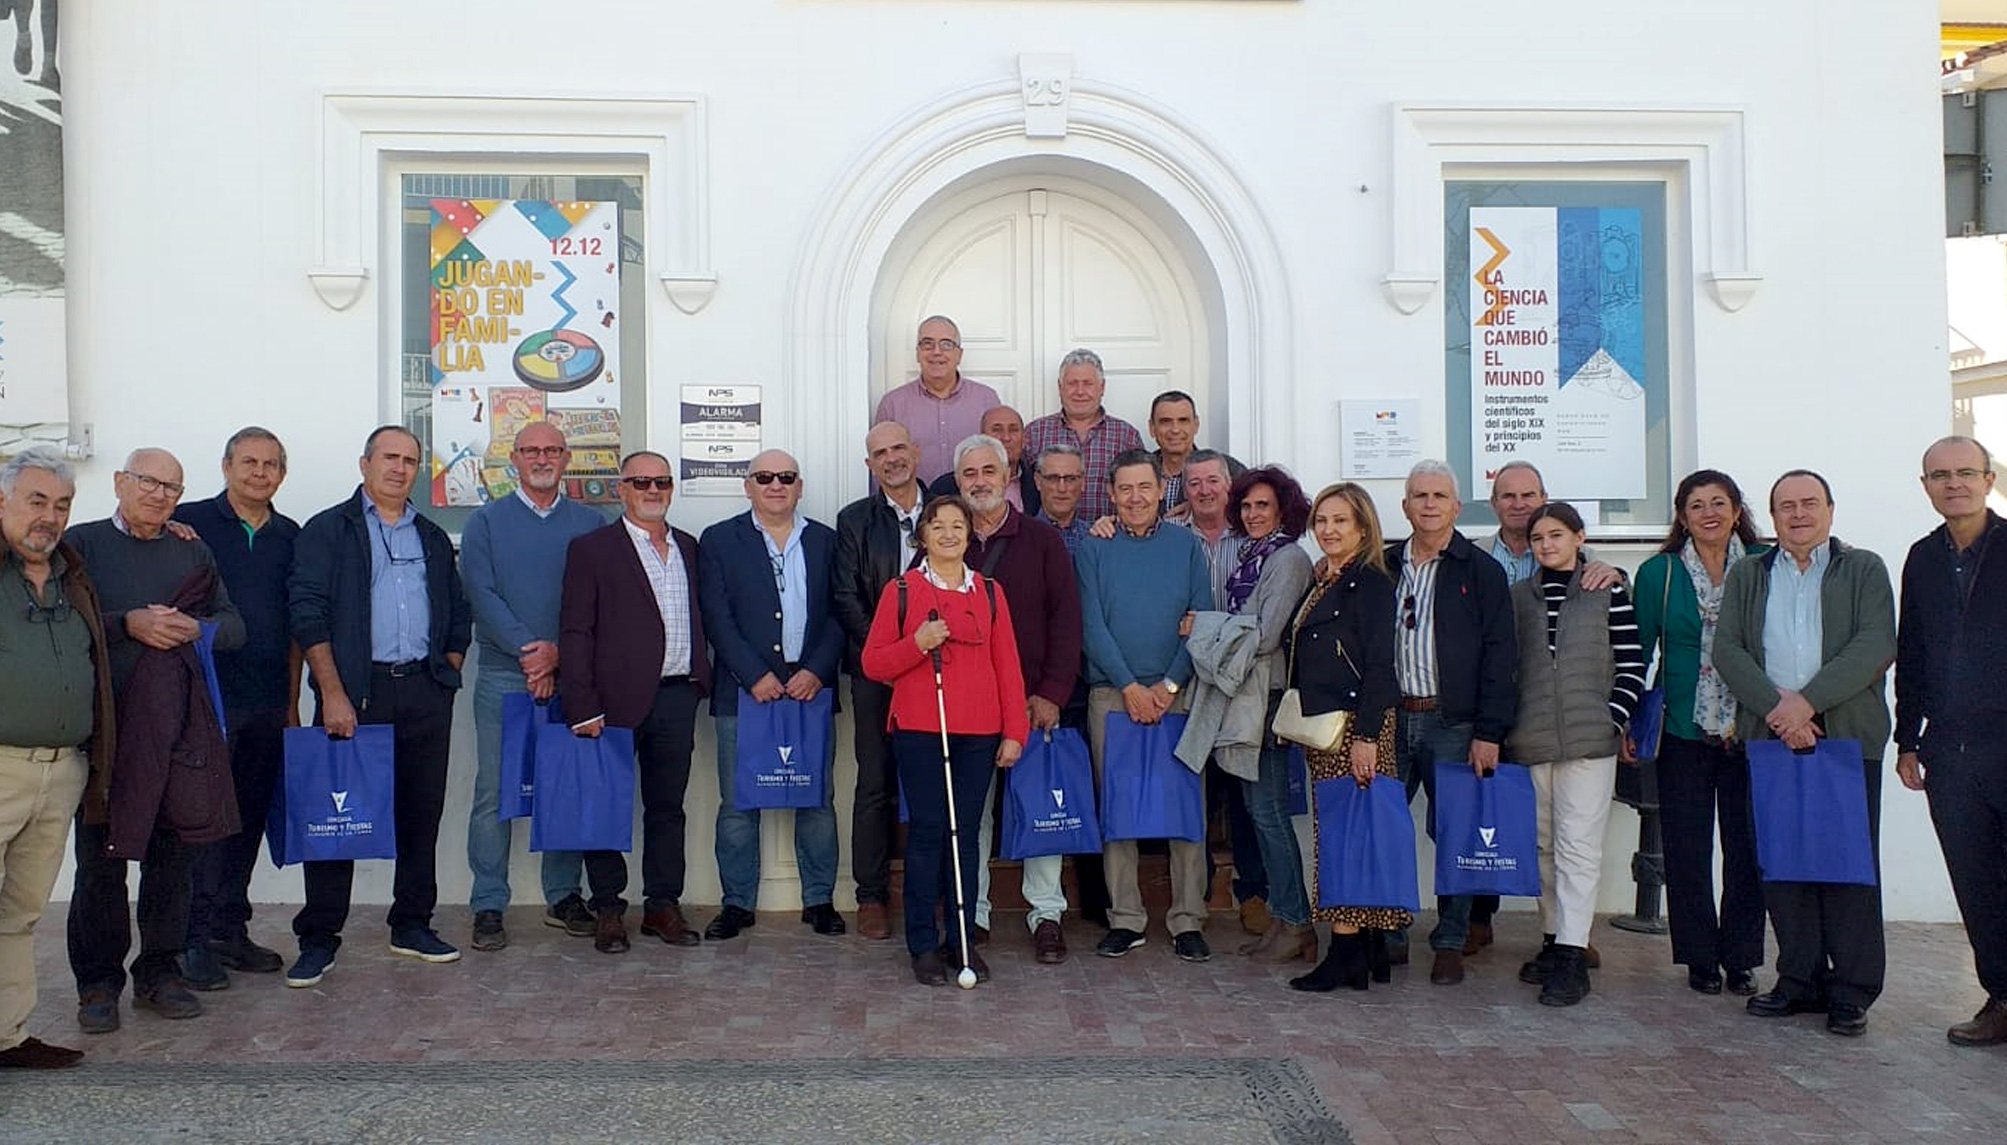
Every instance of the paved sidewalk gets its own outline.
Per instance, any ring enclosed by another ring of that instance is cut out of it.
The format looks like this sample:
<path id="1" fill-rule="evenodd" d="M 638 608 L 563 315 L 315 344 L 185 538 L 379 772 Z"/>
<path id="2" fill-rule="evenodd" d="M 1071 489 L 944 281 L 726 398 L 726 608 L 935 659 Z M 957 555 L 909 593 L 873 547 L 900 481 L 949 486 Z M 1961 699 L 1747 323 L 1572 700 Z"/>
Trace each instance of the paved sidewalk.
<path id="1" fill-rule="evenodd" d="M 390 956 L 381 925 L 359 909 L 335 969 L 313 990 L 286 990 L 277 976 L 241 976 L 195 1021 L 170 1022 L 126 1008 L 121 1032 L 88 1038 L 76 1030 L 59 903 L 38 931 L 42 998 L 30 1032 L 91 1053 L 83 1068 L 59 1076 L 0 1075 L 0 1140 L 409 1140 L 429 1126 L 428 1140 L 1314 1141 L 1404 1142 L 2001 1142 L 2007 1138 L 2007 1050 L 1956 1050 L 1942 1032 L 1981 1003 L 1960 927 L 1900 924 L 1890 927 L 1891 980 L 1864 1040 L 1831 1037 L 1816 1016 L 1766 1022 L 1743 1015 L 1741 999 L 1692 994 L 1661 940 L 1597 927 L 1604 964 L 1589 1000 L 1570 1010 L 1543 1009 L 1515 972 L 1539 939 L 1533 914 L 1501 914 L 1498 945 L 1473 958 L 1464 986 L 1429 986 L 1425 951 L 1389 985 L 1362 994 L 1298 995 L 1283 984 L 1297 969 L 1251 965 L 1231 953 L 1241 936 L 1230 915 L 1210 924 L 1215 960 L 1198 966 L 1175 961 L 1163 932 L 1120 961 L 1093 957 L 1094 927 L 1069 923 L 1073 958 L 1056 968 L 1034 964 L 1020 918 L 1003 914 L 987 955 L 996 978 L 971 992 L 914 985 L 900 943 L 818 937 L 788 914 L 767 914 L 744 938 L 678 950 L 635 934 L 633 952 L 611 957 L 542 924 L 534 908 L 510 912 L 511 948 L 436 967 Z M 256 935 L 291 954 L 283 908 L 266 909 Z M 344 1132 L 295 1132 L 332 1109 L 353 1120 Z M 441 932 L 464 947 L 466 912 L 444 911 Z M 275 1121 L 238 1120 L 263 1107 Z"/>

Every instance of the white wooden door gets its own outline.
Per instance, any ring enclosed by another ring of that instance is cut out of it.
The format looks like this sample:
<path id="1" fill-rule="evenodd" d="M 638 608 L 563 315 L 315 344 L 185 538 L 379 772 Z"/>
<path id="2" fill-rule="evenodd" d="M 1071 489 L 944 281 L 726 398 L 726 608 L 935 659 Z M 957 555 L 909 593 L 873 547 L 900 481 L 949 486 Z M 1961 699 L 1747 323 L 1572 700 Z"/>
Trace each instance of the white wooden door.
<path id="1" fill-rule="evenodd" d="M 1210 386 L 1204 310 L 1191 272 L 1161 228 L 1131 204 L 1095 187 L 1048 181 L 964 193 L 915 220 L 887 259 L 871 399 L 917 375 L 913 344 L 918 323 L 929 314 L 944 314 L 958 322 L 964 347 L 963 374 L 984 381 L 1028 420 L 1057 410 L 1058 361 L 1069 351 L 1082 346 L 1102 355 L 1108 382 L 1107 409 L 1145 432 L 1149 400 L 1167 388 L 1192 392 L 1207 423 L 1201 440 L 1225 442 L 1224 396 Z"/>

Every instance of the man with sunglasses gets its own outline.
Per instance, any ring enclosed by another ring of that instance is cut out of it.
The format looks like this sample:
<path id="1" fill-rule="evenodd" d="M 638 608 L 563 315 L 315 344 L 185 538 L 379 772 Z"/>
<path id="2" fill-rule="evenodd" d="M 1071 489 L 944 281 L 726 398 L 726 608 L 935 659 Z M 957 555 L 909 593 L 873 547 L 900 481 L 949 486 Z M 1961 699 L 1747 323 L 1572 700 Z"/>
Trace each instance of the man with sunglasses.
<path id="1" fill-rule="evenodd" d="M 74 1067 L 84 1056 L 80 1051 L 46 1043 L 25 1033 L 38 996 L 33 934 L 57 879 L 72 818 L 82 798 L 93 761 L 107 762 L 113 749 L 112 690 L 98 601 L 80 554 L 62 541 L 76 487 L 72 470 L 55 448 L 31 447 L 0 464 L 0 634 L 0 780 L 0 964 L 0 1068 L 45 1069 Z"/>
<path id="2" fill-rule="evenodd" d="M 467 853 L 471 875 L 472 945 L 476 951 L 499 951 L 509 944 L 503 915 L 512 898 L 508 874 L 514 822 L 498 818 L 501 795 L 502 712 L 506 695 L 527 693 L 540 706 L 556 693 L 560 652 L 558 628 L 561 583 L 570 542 L 605 525 L 602 514 L 562 495 L 571 452 L 561 431 L 549 422 L 535 421 L 518 430 L 509 457 L 518 479 L 516 490 L 481 507 L 471 517 L 462 536 L 462 575 L 473 616 L 479 654 L 473 701 L 476 732 L 476 772 L 468 822 Z M 546 851 L 540 856 L 547 923 L 580 938 L 595 933 L 594 921 L 580 895 L 581 857 L 577 852 Z"/>
<path id="3" fill-rule="evenodd" d="M 113 477 L 117 508 L 110 518 L 72 526 L 64 539 L 82 559 L 98 591 L 114 695 L 124 696 L 147 649 L 174 650 L 197 641 L 205 621 L 217 624 L 217 651 L 233 651 L 244 645 L 245 625 L 229 598 L 209 547 L 166 529 L 184 488 L 182 465 L 164 448 L 135 449 Z M 125 959 L 133 942 L 126 860 L 110 856 L 109 806 L 117 778 L 108 752 L 94 771 L 76 834 L 76 870 L 68 921 L 68 950 L 79 993 L 78 1025 L 88 1033 L 103 1033 L 120 1028 L 119 999 L 128 977 Z M 156 821 L 142 861 L 138 901 L 140 952 L 129 968 L 135 1006 L 168 1018 L 192 1018 L 204 1009 L 183 981 L 180 960 L 188 933 L 194 860 L 199 852 L 174 829 Z M 212 578 L 205 602 L 186 610 L 170 605 L 190 577 L 205 570 Z M 170 742 L 180 734 L 179 719 L 171 726 L 148 726 L 146 733 Z M 137 732 L 135 711 L 121 711 L 123 737 Z"/>
<path id="4" fill-rule="evenodd" d="M 981 432 L 984 415 L 1001 404 L 993 388 L 962 376 L 959 369 L 964 353 L 957 324 L 945 316 L 935 315 L 922 320 L 916 335 L 917 379 L 888 391 L 877 403 L 873 424 L 892 421 L 906 426 L 920 454 L 918 475 L 924 488 L 945 476 L 952 480 L 952 454 L 957 443 L 970 434 Z"/>
<path id="5" fill-rule="evenodd" d="M 606 725 L 633 729 L 643 813 L 642 865 L 644 914 L 640 932 L 674 947 L 696 946 L 702 941 L 679 910 L 686 872 L 684 802 L 691 762 L 698 700 L 710 689 L 711 671 L 703 656 L 705 629 L 699 590 L 699 549 L 695 537 L 666 523 L 675 487 L 669 460 L 660 454 L 641 450 L 623 460 L 619 493 L 624 512 L 620 520 L 572 540 L 564 566 L 558 624 L 563 709 L 576 734 L 597 737 Z M 630 948 L 625 923 L 628 869 L 620 851 L 593 851 L 586 854 L 596 950 L 614 955 Z"/>
<path id="6" fill-rule="evenodd" d="M 362 480 L 354 495 L 309 519 L 296 542 L 289 600 L 293 636 L 304 652 L 316 698 L 316 722 L 334 736 L 352 736 L 358 724 L 389 724 L 394 732 L 396 773 L 394 815 L 396 854 L 392 904 L 387 914 L 391 953 L 429 963 L 457 962 L 461 954 L 430 926 L 437 899 L 436 843 L 445 796 L 454 697 L 462 682 L 462 661 L 471 642 L 471 611 L 458 574 L 453 546 L 444 529 L 419 513 L 410 496 L 424 464 L 424 450 L 410 430 L 387 424 L 370 433 L 358 464 Z M 332 966 L 349 910 L 354 864 L 351 860 L 304 863 L 305 904 L 293 920 L 301 954 L 285 976 L 289 987 L 312 987 Z"/>
<path id="7" fill-rule="evenodd" d="M 705 939 L 727 940 L 753 925 L 760 874 L 760 814 L 737 809 L 733 791 L 740 693 L 763 705 L 785 697 L 806 702 L 835 681 L 847 641 L 833 604 L 835 531 L 796 512 L 803 490 L 797 461 L 785 451 L 767 450 L 753 459 L 744 486 L 751 507 L 747 512 L 705 529 L 699 544 L 701 607 L 705 634 L 715 654 L 711 708 L 716 724 L 720 796 L 715 843 L 724 907 L 704 932 Z M 794 835 L 804 908 L 800 919 L 823 935 L 845 934 L 847 926 L 831 904 L 839 850 L 834 812 L 826 796 L 824 807 L 794 811 Z"/>
<path id="8" fill-rule="evenodd" d="M 1413 530 L 1409 539 L 1388 544 L 1385 559 L 1396 580 L 1396 673 L 1403 694 L 1397 719 L 1400 770 L 1410 802 L 1420 788 L 1429 798 L 1427 828 L 1433 838 L 1437 766 L 1469 766 L 1486 775 L 1499 764 L 1499 748 L 1516 717 L 1518 658 L 1513 607 L 1504 571 L 1454 527 L 1462 507 L 1454 472 L 1440 460 L 1423 460 L 1410 469 L 1401 506 Z M 1429 980 L 1438 986 L 1461 983 L 1472 896 L 1438 896 L 1438 924 L 1428 940 L 1435 953 Z M 1395 957 L 1405 961 L 1404 946 Z"/>

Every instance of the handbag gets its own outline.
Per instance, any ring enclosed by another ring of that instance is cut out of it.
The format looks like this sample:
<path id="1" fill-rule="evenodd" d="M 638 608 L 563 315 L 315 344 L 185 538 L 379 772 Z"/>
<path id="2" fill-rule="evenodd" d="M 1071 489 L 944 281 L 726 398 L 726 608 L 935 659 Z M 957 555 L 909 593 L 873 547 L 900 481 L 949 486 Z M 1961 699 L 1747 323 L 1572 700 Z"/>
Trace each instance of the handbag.
<path id="1" fill-rule="evenodd" d="M 318 726 L 284 728 L 282 776 L 274 786 L 267 826 L 267 840 L 275 866 L 302 862 L 395 858 L 395 750 L 393 730 L 389 724 L 359 725 L 351 738 L 334 738 Z"/>
<path id="2" fill-rule="evenodd" d="M 598 737 L 579 736 L 563 723 L 547 722 L 537 726 L 534 737 L 539 773 L 531 817 L 530 850 L 534 852 L 559 851 L 631 851 L 637 770 L 632 729 L 606 726 Z"/>
<path id="3" fill-rule="evenodd" d="M 1420 910 L 1413 820 L 1407 804 L 1404 784 L 1397 778 L 1378 775 L 1366 789 L 1349 777 L 1318 780 L 1313 787 L 1316 806 L 1316 901 L 1319 908 L 1356 907 Z"/>
<path id="4" fill-rule="evenodd" d="M 1433 807 L 1436 849 L 1435 890 L 1439 896 L 1480 895 L 1539 897 L 1541 890 L 1537 845 L 1538 821 L 1536 794 L 1530 771 L 1523 765 L 1501 764 L 1488 776 L 1481 776 L 1472 768 L 1460 766 L 1438 767 Z"/>
<path id="5" fill-rule="evenodd" d="M 734 765 L 733 794 L 735 808 L 740 811 L 822 808 L 829 803 L 829 762 L 832 743 L 834 690 L 826 687 L 807 703 L 786 697 L 767 703 L 755 702 L 747 691 L 739 691 L 737 738 Z"/>
<path id="6" fill-rule="evenodd" d="M 1661 681 L 1647 689 L 1640 698 L 1639 704 L 1626 729 L 1626 735 L 1632 742 L 1635 762 L 1641 765 L 1653 762 L 1659 754 L 1665 719 L 1666 689 Z M 1658 638 L 1656 678 L 1662 681 L 1666 671 L 1666 614 L 1669 603 L 1669 589 L 1675 566 L 1669 558 L 1663 589 Z"/>
<path id="7" fill-rule="evenodd" d="M 1062 728 L 1031 736 L 1018 762 L 1005 772 L 1000 845 L 1000 855 L 1008 861 L 1063 854 L 1099 854 L 1102 850 L 1101 826 L 1096 810 L 1092 766 L 1088 749 L 1078 729 Z"/>
<path id="8" fill-rule="evenodd" d="M 1776 739 L 1753 740 L 1746 745 L 1758 865 L 1763 881 L 1878 885 L 1875 845 L 1869 827 L 1868 798 L 1861 742 L 1820 738 L 1810 751 L 1798 752 Z"/>
<path id="9" fill-rule="evenodd" d="M 545 723 L 565 724 L 557 698 L 539 704 L 526 692 L 504 694 L 502 701 L 501 747 L 497 820 L 503 822 L 532 816 L 535 784 L 535 748 L 538 730 Z"/>
<path id="10" fill-rule="evenodd" d="M 1336 751 L 1349 725 L 1351 713 L 1341 709 L 1310 716 L 1304 715 L 1300 688 L 1291 686 L 1281 694 L 1276 715 L 1271 724 L 1271 731 L 1280 739 L 1327 752 Z M 1294 664 L 1297 642 L 1292 638 L 1287 670 L 1289 679 L 1295 679 Z M 1351 664 L 1349 655 L 1340 643 L 1339 653 L 1357 675 L 1357 668 Z"/>
<path id="11" fill-rule="evenodd" d="M 1107 842 L 1134 839 L 1178 839 L 1198 843 L 1205 839 L 1205 808 L 1202 776 L 1176 758 L 1173 750 L 1188 720 L 1186 715 L 1166 715 L 1156 724 L 1138 725 L 1119 709 L 1106 714 L 1103 750 L 1101 809 L 1103 836 Z"/>

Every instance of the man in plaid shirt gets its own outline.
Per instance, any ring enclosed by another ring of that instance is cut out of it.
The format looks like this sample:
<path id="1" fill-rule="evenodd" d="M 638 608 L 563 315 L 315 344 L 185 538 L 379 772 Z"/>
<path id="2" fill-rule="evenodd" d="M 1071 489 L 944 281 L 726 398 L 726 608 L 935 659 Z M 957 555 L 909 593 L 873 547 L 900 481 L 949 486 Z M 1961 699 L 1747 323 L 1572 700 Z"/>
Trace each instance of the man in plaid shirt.
<path id="1" fill-rule="evenodd" d="M 1065 441 L 1079 447 L 1085 466 L 1085 482 L 1078 513 L 1090 522 L 1112 514 L 1113 509 L 1108 484 L 1113 459 L 1127 450 L 1143 448 L 1140 433 L 1133 425 L 1107 414 L 1102 404 L 1106 386 L 1101 358 L 1089 349 L 1074 349 L 1062 359 L 1058 381 L 1062 412 L 1037 418 L 1025 429 L 1024 457 L 1039 458 L 1048 444 Z"/>

